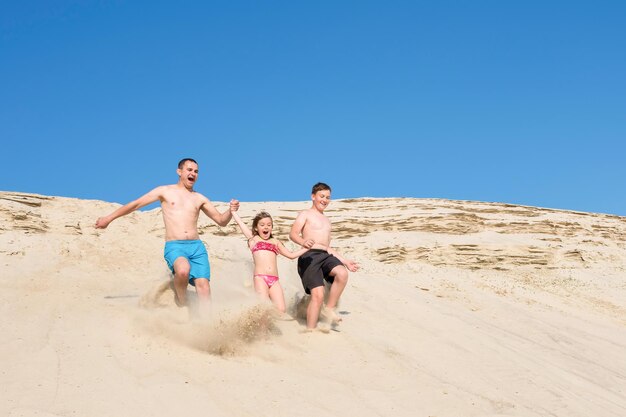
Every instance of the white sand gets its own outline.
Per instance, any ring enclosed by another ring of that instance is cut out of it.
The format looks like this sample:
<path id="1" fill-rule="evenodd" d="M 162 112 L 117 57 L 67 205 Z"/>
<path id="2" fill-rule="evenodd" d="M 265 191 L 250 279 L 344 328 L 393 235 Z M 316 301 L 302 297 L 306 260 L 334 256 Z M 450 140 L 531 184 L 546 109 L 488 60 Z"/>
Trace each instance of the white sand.
<path id="1" fill-rule="evenodd" d="M 333 222 L 336 248 L 361 263 L 362 271 L 352 274 L 339 309 L 344 320 L 335 332 L 304 334 L 302 321 L 272 321 L 257 303 L 251 285 L 252 258 L 234 223 L 221 229 L 202 216 L 200 225 L 212 264 L 213 317 L 208 321 L 189 320 L 189 311 L 175 307 L 167 283 L 169 275 L 162 257 L 163 231 L 160 209 L 135 213 L 115 221 L 105 231 L 92 228 L 96 218 L 110 212 L 116 205 L 103 202 L 0 192 L 0 416 L 188 416 L 454 416 L 541 416 L 621 417 L 626 416 L 626 218 L 500 204 L 424 199 L 367 199 L 334 201 L 327 212 Z M 296 212 L 309 206 L 307 202 L 242 203 L 240 213 L 246 222 L 261 208 L 274 215 L 275 234 L 285 242 Z M 279 266 L 287 300 L 292 304 L 302 290 L 294 262 L 281 257 Z"/>

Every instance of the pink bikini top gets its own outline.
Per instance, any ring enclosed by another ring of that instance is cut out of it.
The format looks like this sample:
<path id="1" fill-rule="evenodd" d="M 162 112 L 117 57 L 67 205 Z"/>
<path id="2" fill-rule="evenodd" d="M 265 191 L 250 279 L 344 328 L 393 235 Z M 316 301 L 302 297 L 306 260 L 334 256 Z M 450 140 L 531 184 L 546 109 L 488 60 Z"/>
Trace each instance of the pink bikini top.
<path id="1" fill-rule="evenodd" d="M 275 254 L 279 254 L 279 252 L 278 245 L 263 241 L 259 241 L 250 249 L 253 253 L 260 250 L 265 250 L 274 252 Z"/>

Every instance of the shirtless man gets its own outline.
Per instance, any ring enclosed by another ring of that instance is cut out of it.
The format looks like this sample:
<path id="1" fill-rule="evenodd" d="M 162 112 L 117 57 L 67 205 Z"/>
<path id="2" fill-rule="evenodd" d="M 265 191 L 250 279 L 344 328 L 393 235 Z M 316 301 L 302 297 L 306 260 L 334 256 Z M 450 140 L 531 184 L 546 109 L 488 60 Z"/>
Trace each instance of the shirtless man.
<path id="1" fill-rule="evenodd" d="M 324 313 L 336 324 L 341 320 L 335 310 L 340 297 L 348 281 L 348 270 L 355 272 L 359 269 L 359 265 L 351 260 L 345 259 L 338 253 L 330 248 L 331 234 L 331 224 L 328 218 L 324 215 L 324 211 L 330 202 L 331 194 L 331 188 L 326 183 L 316 183 L 312 189 L 312 207 L 298 214 L 291 228 L 290 235 L 290 240 L 310 250 L 298 258 L 298 272 L 301 278 L 306 293 L 312 295 L 307 310 L 307 330 L 312 330 L 316 328 L 324 299 L 324 280 L 328 281 L 331 285 Z"/>
<path id="2" fill-rule="evenodd" d="M 169 267 L 174 274 L 175 301 L 178 306 L 183 306 L 187 304 L 186 292 L 188 284 L 195 286 L 199 300 L 207 303 L 210 299 L 210 267 L 207 252 L 197 230 L 197 222 L 201 210 L 219 226 L 226 226 L 232 218 L 231 211 L 236 211 L 239 206 L 238 200 L 231 200 L 229 208 L 221 214 L 205 196 L 192 189 L 198 177 L 198 163 L 189 157 L 179 161 L 177 172 L 179 179 L 177 184 L 160 186 L 135 200 L 119 208 L 110 214 L 97 219 L 95 227 L 103 230 L 114 220 L 154 202 L 160 199 L 165 227 L 165 242 L 164 257 Z"/>

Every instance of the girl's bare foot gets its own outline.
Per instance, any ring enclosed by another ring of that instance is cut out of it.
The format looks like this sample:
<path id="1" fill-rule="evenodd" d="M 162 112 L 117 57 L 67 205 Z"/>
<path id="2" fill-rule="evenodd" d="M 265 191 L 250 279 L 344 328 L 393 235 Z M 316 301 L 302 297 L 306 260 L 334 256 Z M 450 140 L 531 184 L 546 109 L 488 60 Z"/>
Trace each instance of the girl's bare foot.
<path id="1" fill-rule="evenodd" d="M 317 327 L 312 329 L 308 328 L 307 328 L 301 331 L 301 333 L 311 333 L 318 332 L 326 334 L 328 334 L 330 331 L 331 330 L 325 327 Z"/>

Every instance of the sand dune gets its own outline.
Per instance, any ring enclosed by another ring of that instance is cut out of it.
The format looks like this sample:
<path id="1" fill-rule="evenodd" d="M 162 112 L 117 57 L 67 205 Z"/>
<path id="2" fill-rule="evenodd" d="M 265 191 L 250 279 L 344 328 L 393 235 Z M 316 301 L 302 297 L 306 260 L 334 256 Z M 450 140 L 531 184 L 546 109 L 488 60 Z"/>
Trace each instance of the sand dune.
<path id="1" fill-rule="evenodd" d="M 202 216 L 200 229 L 212 262 L 213 307 L 209 320 L 195 320 L 193 310 L 175 308 L 168 283 L 169 273 L 162 257 L 163 230 L 160 208 L 119 218 L 104 231 L 92 228 L 96 218 L 117 206 L 110 203 L 0 191 L 0 362 L 0 416 L 344 416 L 626 416 L 626 217 L 490 203 L 428 199 L 359 199 L 334 201 L 326 212 L 333 222 L 336 248 L 361 263 L 362 271 L 352 274 L 341 304 L 342 324 L 329 333 L 304 333 L 302 320 L 276 321 L 270 306 L 258 302 L 250 284 L 252 261 L 244 240 L 233 223 L 221 229 Z M 262 208 L 274 215 L 276 235 L 286 243 L 290 224 L 307 202 L 241 203 L 240 215 L 247 223 Z M 293 309 L 302 292 L 294 261 L 281 258 L 279 264 L 286 297 Z"/>

